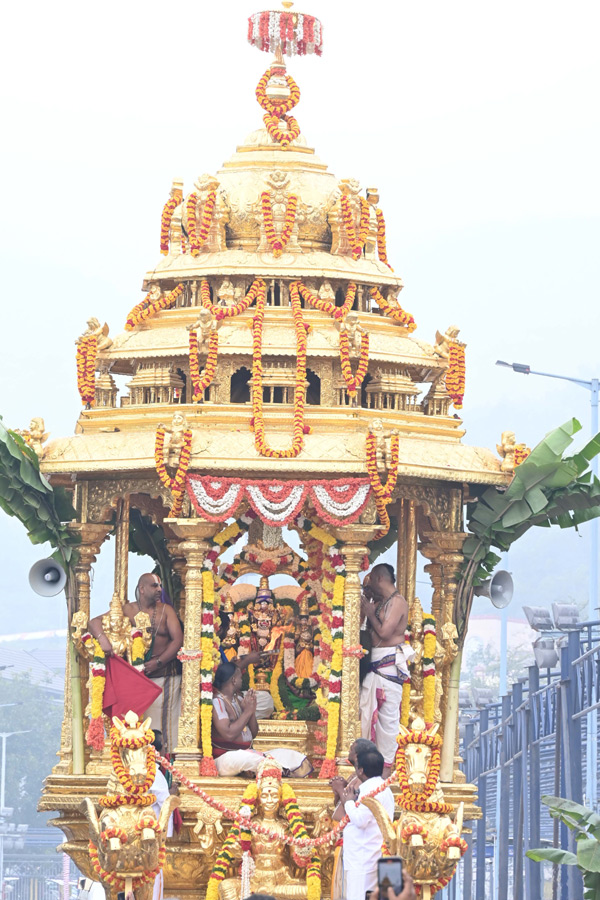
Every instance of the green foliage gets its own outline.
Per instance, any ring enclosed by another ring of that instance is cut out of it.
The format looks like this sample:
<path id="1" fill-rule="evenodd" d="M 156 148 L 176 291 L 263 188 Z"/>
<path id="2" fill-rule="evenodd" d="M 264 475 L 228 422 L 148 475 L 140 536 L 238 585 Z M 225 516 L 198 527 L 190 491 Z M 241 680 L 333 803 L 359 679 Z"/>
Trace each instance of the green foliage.
<path id="1" fill-rule="evenodd" d="M 60 742 L 60 731 L 63 712 L 62 697 L 49 694 L 42 685 L 33 684 L 28 674 L 22 674 L 12 679 L 0 678 L 0 732 L 27 731 L 31 733 L 16 734 L 6 740 L 7 754 L 5 787 L 6 791 L 6 805 L 15 809 L 11 820 L 18 824 L 28 824 L 34 827 L 42 827 L 47 821 L 47 814 L 37 814 L 37 804 L 41 793 L 43 781 L 57 761 L 56 748 Z M 10 707 L 3 704 L 17 704 Z"/>
<path id="2" fill-rule="evenodd" d="M 464 563 L 458 588 L 455 619 L 459 635 L 459 646 L 463 644 L 473 597 L 473 588 L 483 583 L 492 573 L 500 558 L 491 548 L 504 552 L 533 526 L 547 527 L 557 525 L 562 528 L 577 527 L 584 522 L 600 515 L 600 482 L 590 474 L 589 463 L 600 450 L 600 435 L 595 436 L 581 451 L 570 457 L 562 456 L 582 426 L 575 418 L 549 433 L 534 449 L 529 457 L 516 468 L 513 478 L 508 488 L 489 487 L 467 509 L 469 535 L 463 544 Z"/>
<path id="3" fill-rule="evenodd" d="M 22 522 L 32 543 L 39 544 L 49 542 L 55 551 L 53 556 L 68 570 L 74 557 L 74 546 L 79 539 L 68 531 L 67 525 L 75 516 L 69 493 L 62 487 L 53 487 L 40 470 L 38 457 L 27 445 L 21 436 L 7 429 L 0 418 L 0 508 L 9 515 L 16 517 Z"/>
<path id="4" fill-rule="evenodd" d="M 542 801 L 548 808 L 551 816 L 558 819 L 575 833 L 575 837 L 577 850 L 576 854 L 565 850 L 554 848 L 541 848 L 528 851 L 527 856 L 536 861 L 549 861 L 555 864 L 577 866 L 583 878 L 585 900 L 596 900 L 600 895 L 600 816 L 583 806 L 568 800 L 551 796 L 543 796 Z"/>
<path id="5" fill-rule="evenodd" d="M 149 517 L 142 515 L 140 511 L 132 507 L 130 511 L 129 544 L 129 551 L 141 555 L 148 556 L 153 559 L 156 565 L 155 573 L 159 574 L 163 585 L 173 602 L 178 596 L 182 586 L 179 578 L 174 572 L 172 566 L 172 559 L 167 547 L 167 543 L 162 527 L 153 523 Z"/>

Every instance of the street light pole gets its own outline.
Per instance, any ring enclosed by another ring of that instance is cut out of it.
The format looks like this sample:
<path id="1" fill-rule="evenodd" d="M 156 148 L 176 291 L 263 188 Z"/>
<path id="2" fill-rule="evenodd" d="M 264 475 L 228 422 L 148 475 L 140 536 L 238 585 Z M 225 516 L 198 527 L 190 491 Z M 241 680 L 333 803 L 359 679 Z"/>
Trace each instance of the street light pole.
<path id="1" fill-rule="evenodd" d="M 512 369 L 517 373 L 529 375 L 530 374 L 567 381 L 578 385 L 590 391 L 591 418 L 591 438 L 595 437 L 599 427 L 599 408 L 600 378 L 594 378 L 587 380 L 551 373 L 534 370 L 528 365 L 497 360 L 496 365 Z M 588 804 L 596 811 L 597 799 L 596 768 L 597 760 L 598 710 L 594 710 L 587 715 L 587 753 L 586 792 Z M 589 595 L 588 602 L 588 621 L 597 621 L 600 617 L 598 578 L 599 571 L 598 562 L 599 521 L 597 517 L 590 520 L 591 535 Z M 598 478 L 598 454 L 591 461 L 591 470 L 594 478 Z"/>
<path id="2" fill-rule="evenodd" d="M 0 817 L 4 818 L 5 802 L 5 783 L 6 761 L 6 743 L 8 738 L 12 736 L 31 732 L 31 730 L 26 730 L 22 731 L 17 731 L 6 733 L 0 733 L 0 737 L 2 741 L 2 757 L 0 779 Z M 4 828 L 0 832 L 0 900 L 4 900 Z M 8 706 L 14 704 L 5 704 Z"/>

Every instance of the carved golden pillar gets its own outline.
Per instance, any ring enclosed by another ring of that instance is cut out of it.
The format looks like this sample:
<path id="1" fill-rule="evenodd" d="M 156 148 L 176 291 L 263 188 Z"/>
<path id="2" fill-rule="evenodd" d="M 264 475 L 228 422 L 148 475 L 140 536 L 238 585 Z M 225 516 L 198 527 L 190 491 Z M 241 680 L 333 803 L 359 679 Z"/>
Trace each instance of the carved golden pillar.
<path id="1" fill-rule="evenodd" d="M 181 541 L 177 540 L 169 540 L 167 543 L 167 548 L 171 556 L 173 573 L 177 575 L 181 583 L 181 586 L 178 598 L 173 597 L 172 599 L 179 617 L 183 622 L 185 617 L 185 606 L 186 602 L 185 581 L 187 563 L 184 553 L 181 548 Z"/>
<path id="2" fill-rule="evenodd" d="M 424 566 L 424 571 L 428 573 L 431 581 L 433 591 L 431 605 L 431 611 L 437 623 L 442 621 L 441 615 L 443 596 L 443 579 L 442 564 L 437 560 L 442 550 L 433 542 L 421 543 L 419 548 L 422 555 L 431 560 L 430 563 Z M 436 533 L 426 533 L 426 536 L 434 540 Z"/>
<path id="3" fill-rule="evenodd" d="M 123 603 L 127 602 L 128 580 L 129 529 L 130 515 L 130 507 L 129 496 L 117 500 L 117 507 L 115 539 L 114 589 Z"/>
<path id="4" fill-rule="evenodd" d="M 377 525 L 357 525 L 337 526 L 332 529 L 333 534 L 342 544 L 341 550 L 346 566 L 346 577 L 344 607 L 344 633 L 343 644 L 344 648 L 356 648 L 360 643 L 360 612 L 361 584 L 359 575 L 364 557 L 367 551 L 366 543 L 373 538 L 378 529 Z M 354 656 L 343 656 L 340 728 L 338 736 L 338 756 L 346 758 L 353 740 L 361 736 L 359 700 L 360 689 L 359 672 L 359 659 Z"/>
<path id="5" fill-rule="evenodd" d="M 198 651 L 201 646 L 201 611 L 203 595 L 202 576 L 202 568 L 206 554 L 210 546 L 208 539 L 215 535 L 220 526 L 198 519 L 179 519 L 169 523 L 171 529 L 180 540 L 179 548 L 186 560 L 185 583 L 186 600 L 184 626 L 184 649 L 189 652 Z M 197 777 L 200 757 L 199 738 L 200 657 L 182 662 L 181 709 L 180 713 L 177 746 L 174 750 L 178 767 L 186 774 Z"/>
<path id="6" fill-rule="evenodd" d="M 397 540 L 397 565 L 396 570 L 398 591 L 405 597 L 407 593 L 406 576 L 406 517 L 408 501 L 401 497 L 397 502 L 395 509 L 398 521 Z M 392 513 L 394 509 L 390 506 L 387 513 Z"/>
<path id="7" fill-rule="evenodd" d="M 405 500 L 406 509 L 405 520 L 405 559 L 404 596 L 410 606 L 414 602 L 416 589 L 417 551 L 417 505 L 415 501 L 411 500 Z"/>
<path id="8" fill-rule="evenodd" d="M 69 774 L 79 769 L 83 772 L 84 759 L 73 759 L 73 727 L 81 729 L 81 713 L 85 710 L 88 700 L 87 684 L 88 672 L 88 662 L 77 657 L 69 635 L 70 622 L 69 620 L 66 650 L 64 714 L 61 728 L 61 744 L 59 754 L 59 761 L 52 771 L 58 774 Z M 89 620 L 90 612 L 90 575 L 91 565 L 95 562 L 101 546 L 111 529 L 112 525 L 86 523 L 71 525 L 68 530 L 81 536 L 81 543 L 77 545 L 78 560 L 74 568 L 74 582 L 72 590 L 70 614 L 78 610 L 84 611 Z M 74 707 L 80 709 L 76 717 L 77 723 L 74 727 Z M 72 702 L 77 692 L 80 699 L 78 704 Z M 80 751 L 76 751 L 75 757 L 81 756 Z M 80 734 L 79 745 L 83 740 Z"/>

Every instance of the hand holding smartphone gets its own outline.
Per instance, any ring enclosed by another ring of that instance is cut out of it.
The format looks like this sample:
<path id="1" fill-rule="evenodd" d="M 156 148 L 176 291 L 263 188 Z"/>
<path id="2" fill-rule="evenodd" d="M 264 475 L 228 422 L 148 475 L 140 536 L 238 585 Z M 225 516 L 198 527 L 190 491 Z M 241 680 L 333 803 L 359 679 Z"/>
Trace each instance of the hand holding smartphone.
<path id="1" fill-rule="evenodd" d="M 403 884 L 402 859 L 399 857 L 383 857 L 378 860 L 378 880 L 379 896 L 380 900 L 387 900 L 388 894 L 388 888 L 391 887 L 397 896 L 402 892 Z"/>

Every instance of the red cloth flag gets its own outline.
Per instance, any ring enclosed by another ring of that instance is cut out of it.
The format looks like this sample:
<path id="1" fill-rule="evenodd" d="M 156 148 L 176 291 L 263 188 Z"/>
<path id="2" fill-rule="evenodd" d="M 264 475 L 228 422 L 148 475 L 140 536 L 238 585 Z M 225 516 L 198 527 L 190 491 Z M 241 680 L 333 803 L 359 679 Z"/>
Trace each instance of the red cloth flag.
<path id="1" fill-rule="evenodd" d="M 148 709 L 161 693 L 162 689 L 152 680 L 118 656 L 107 656 L 105 661 L 106 669 L 106 678 L 103 702 L 103 712 L 108 716 L 123 716 L 130 710 L 141 716 Z"/>

